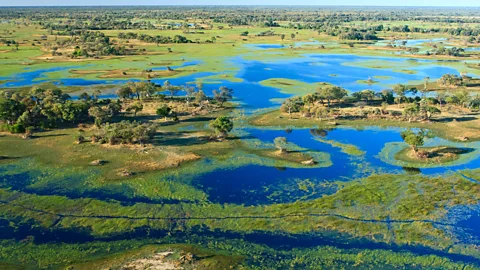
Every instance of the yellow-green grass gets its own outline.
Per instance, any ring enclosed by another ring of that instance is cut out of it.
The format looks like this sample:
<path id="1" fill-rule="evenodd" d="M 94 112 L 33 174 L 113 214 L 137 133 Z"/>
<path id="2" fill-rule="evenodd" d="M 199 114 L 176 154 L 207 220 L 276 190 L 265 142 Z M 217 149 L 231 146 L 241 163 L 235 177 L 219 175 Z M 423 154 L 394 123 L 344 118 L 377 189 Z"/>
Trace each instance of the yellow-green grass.
<path id="1" fill-rule="evenodd" d="M 29 220 L 40 228 L 76 228 L 88 228 L 89 234 L 99 237 L 109 237 L 126 233 L 145 226 L 149 227 L 152 231 L 168 229 L 174 231 L 193 229 L 197 226 L 214 231 L 250 233 L 255 232 L 297 234 L 306 234 L 327 232 L 344 233 L 350 237 L 368 239 L 373 242 L 392 243 L 399 245 L 422 245 L 438 250 L 450 248 L 460 254 L 468 254 L 476 249 L 474 245 L 457 243 L 457 236 L 444 227 L 435 226 L 436 221 L 440 221 L 447 217 L 450 208 L 461 206 L 473 206 L 479 203 L 479 185 L 459 176 L 449 175 L 434 177 L 403 175 L 378 175 L 346 183 L 338 183 L 339 189 L 334 194 L 307 201 L 298 201 L 294 203 L 246 207 L 241 205 L 202 203 L 156 204 L 140 203 L 129 205 L 87 198 L 77 199 L 70 199 L 60 196 L 42 196 L 13 191 L 4 188 L 0 190 L 0 198 L 4 203 L 0 205 L 2 217 L 9 220 Z M 169 221 L 184 218 L 183 222 L 171 224 Z M 63 215 L 62 219 L 58 221 L 57 215 Z M 387 224 L 386 220 L 396 221 Z"/>
<path id="2" fill-rule="evenodd" d="M 332 140 L 327 140 L 319 138 L 316 138 L 316 140 L 320 141 L 320 142 L 332 145 L 334 147 L 340 148 L 343 153 L 353 156 L 361 156 L 365 155 L 365 151 L 360 150 L 356 145 L 348 144 L 343 143 Z"/>
<path id="3" fill-rule="evenodd" d="M 412 148 L 407 148 L 395 154 L 395 158 L 399 160 L 404 161 L 411 163 L 426 164 L 448 164 L 457 160 L 461 157 L 459 156 L 463 154 L 468 150 L 465 149 L 449 147 L 439 146 L 437 147 L 423 147 L 418 149 L 418 151 L 428 153 L 430 157 L 424 158 L 420 157 L 418 153 L 413 152 Z"/>

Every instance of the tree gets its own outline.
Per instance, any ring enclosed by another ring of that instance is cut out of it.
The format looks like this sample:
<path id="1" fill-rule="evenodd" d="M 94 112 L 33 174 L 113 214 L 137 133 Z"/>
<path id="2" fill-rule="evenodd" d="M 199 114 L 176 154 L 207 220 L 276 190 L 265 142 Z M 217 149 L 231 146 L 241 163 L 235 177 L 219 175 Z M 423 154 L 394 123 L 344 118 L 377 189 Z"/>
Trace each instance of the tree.
<path id="1" fill-rule="evenodd" d="M 418 116 L 420 112 L 420 108 L 418 104 L 414 103 L 412 104 L 411 104 L 406 108 L 405 108 L 403 112 L 404 116 L 409 118 L 410 121 L 413 117 L 417 117 Z"/>
<path id="2" fill-rule="evenodd" d="M 323 106 L 314 106 L 311 110 L 311 111 L 315 116 L 316 117 L 320 120 L 322 120 L 322 118 L 327 117 L 330 113 L 330 109 Z"/>
<path id="3" fill-rule="evenodd" d="M 119 97 L 119 98 L 123 99 L 132 98 L 133 93 L 131 88 L 130 85 L 127 84 L 122 86 L 116 91 L 116 93 Z"/>
<path id="4" fill-rule="evenodd" d="M 143 110 L 143 104 L 140 103 L 140 102 L 136 102 L 134 103 L 127 108 L 126 111 L 129 112 L 133 111 L 134 115 L 135 118 L 137 114 L 137 113 Z"/>
<path id="5" fill-rule="evenodd" d="M 157 89 L 154 82 L 143 81 L 141 82 L 136 83 L 136 87 L 137 87 L 139 92 L 140 92 L 142 98 L 149 98 L 153 96 L 157 91 Z"/>
<path id="6" fill-rule="evenodd" d="M 471 109 L 478 109 L 480 106 L 480 95 L 478 94 L 476 94 L 469 102 L 468 107 Z"/>
<path id="7" fill-rule="evenodd" d="M 281 110 L 285 112 L 288 112 L 290 117 L 292 112 L 298 112 L 303 104 L 302 99 L 299 97 L 292 97 L 294 98 L 289 98 L 284 101 L 281 107 Z"/>
<path id="8" fill-rule="evenodd" d="M 326 85 L 328 86 L 317 89 L 317 93 L 318 97 L 322 100 L 326 100 L 329 108 L 332 100 L 337 100 L 337 101 L 347 96 L 347 91 L 344 89 L 338 86 L 330 85 Z"/>
<path id="9" fill-rule="evenodd" d="M 285 38 L 285 34 L 281 34 L 281 39 L 283 42 Z"/>
<path id="10" fill-rule="evenodd" d="M 394 103 L 394 98 L 393 91 L 391 90 L 385 89 L 387 90 L 382 90 L 379 95 L 382 99 L 382 100 L 388 104 L 390 104 Z"/>
<path id="11" fill-rule="evenodd" d="M 97 127 L 100 128 L 102 123 L 103 123 L 111 117 L 111 116 L 107 111 L 102 109 L 101 107 L 95 106 L 96 107 L 91 107 L 88 111 L 89 116 L 90 116 L 94 117 L 94 122 Z"/>
<path id="12" fill-rule="evenodd" d="M 467 90 L 461 90 L 463 91 L 456 92 L 454 96 L 455 96 L 458 101 L 458 104 L 464 107 L 466 107 L 468 105 L 470 98 L 470 96 Z"/>
<path id="13" fill-rule="evenodd" d="M 219 88 L 219 91 L 215 90 L 213 91 L 214 95 L 214 99 L 223 107 L 224 102 L 225 102 L 232 99 L 233 97 L 233 89 L 228 88 L 224 86 L 223 86 Z"/>
<path id="14" fill-rule="evenodd" d="M 309 107 L 311 106 L 309 105 L 313 105 L 317 98 L 315 95 L 310 93 L 311 94 L 308 94 L 302 97 L 302 99 L 303 103 Z"/>
<path id="15" fill-rule="evenodd" d="M 406 130 L 401 133 L 401 136 L 405 143 L 407 143 L 411 147 L 414 152 L 414 153 L 418 153 L 418 148 L 424 145 L 424 138 L 427 136 L 425 131 L 421 130 L 416 133 L 414 131 L 410 130 Z"/>
<path id="16" fill-rule="evenodd" d="M 164 117 L 165 121 L 167 121 L 167 117 L 168 117 L 171 111 L 171 108 L 166 104 L 164 104 L 162 105 L 158 108 L 156 112 L 158 116 Z"/>
<path id="17" fill-rule="evenodd" d="M 439 102 L 441 108 L 443 105 L 444 100 L 445 102 L 446 96 L 445 92 L 443 92 L 437 91 L 435 97 L 438 102 Z"/>
<path id="18" fill-rule="evenodd" d="M 163 88 L 168 91 L 169 91 L 171 86 L 172 86 L 168 80 L 166 80 L 163 85 Z"/>
<path id="19" fill-rule="evenodd" d="M 164 82 L 163 88 L 168 91 L 170 92 L 170 95 L 172 99 L 182 88 L 180 87 L 171 85 L 169 81 L 168 80 Z"/>
<path id="20" fill-rule="evenodd" d="M 141 124 L 135 121 L 132 122 L 128 121 L 122 121 L 118 123 L 108 124 L 103 126 L 103 130 L 99 133 L 94 136 L 100 140 L 100 142 L 105 142 L 113 145 L 121 143 L 122 144 L 132 144 L 136 143 L 143 144 L 151 140 L 156 130 L 155 126 L 150 124 Z"/>
<path id="21" fill-rule="evenodd" d="M 83 93 L 79 95 L 79 100 L 86 101 L 90 101 L 91 99 L 90 95 L 88 93 L 84 92 Z M 118 93 L 118 90 L 117 91 Z"/>
<path id="22" fill-rule="evenodd" d="M 421 92 L 422 92 L 422 98 L 424 98 L 425 97 L 427 92 L 428 92 L 428 84 L 430 79 L 431 78 L 427 76 L 427 77 L 424 78 L 424 86 Z"/>
<path id="23" fill-rule="evenodd" d="M 427 106 L 426 111 L 426 120 L 429 120 L 432 116 L 432 115 L 436 114 L 440 114 L 441 113 L 440 109 L 437 108 L 433 106 Z"/>
<path id="24" fill-rule="evenodd" d="M 356 99 L 361 100 L 365 100 L 367 103 L 375 97 L 375 92 L 372 90 L 361 90 L 363 91 L 353 93 L 353 95 Z"/>
<path id="25" fill-rule="evenodd" d="M 294 40 L 296 36 L 295 35 L 293 32 L 291 35 L 291 39 Z"/>
<path id="26" fill-rule="evenodd" d="M 287 149 L 288 143 L 286 138 L 284 137 L 278 137 L 274 139 L 274 144 L 277 149 L 278 149 L 281 154 L 287 153 Z"/>
<path id="27" fill-rule="evenodd" d="M 232 131 L 233 127 L 233 123 L 231 119 L 229 117 L 225 116 L 221 116 L 216 119 L 212 121 L 210 121 L 210 127 L 214 129 L 220 139 L 226 137 L 228 132 Z"/>
<path id="28" fill-rule="evenodd" d="M 202 81 L 198 81 L 196 82 L 196 86 L 198 90 L 198 91 L 202 91 L 204 86 Z"/>
<path id="29" fill-rule="evenodd" d="M 195 102 L 200 103 L 201 103 L 206 100 L 208 99 L 208 98 L 202 90 L 200 90 L 196 93 L 195 98 Z"/>
<path id="30" fill-rule="evenodd" d="M 130 81 L 128 81 L 126 87 L 130 88 L 130 94 L 133 98 L 134 93 L 136 96 L 138 101 L 139 99 L 140 101 L 140 96 L 141 88 L 137 83 Z M 123 91 L 127 92 L 127 90 L 125 88 Z"/>
<path id="31" fill-rule="evenodd" d="M 184 88 L 185 94 L 186 92 L 187 104 L 189 104 L 190 100 L 195 94 L 196 90 L 195 91 L 195 87 L 191 86 L 185 86 Z"/>
<path id="32" fill-rule="evenodd" d="M 99 98 L 101 93 L 100 89 L 94 89 L 92 93 L 93 99 L 96 101 L 98 101 Z"/>
<path id="33" fill-rule="evenodd" d="M 393 86 L 393 90 L 395 94 L 399 97 L 398 102 L 399 105 L 405 97 L 406 95 L 406 90 L 407 90 L 406 86 L 401 84 L 396 84 L 398 85 Z"/>
<path id="34" fill-rule="evenodd" d="M 463 78 L 460 76 L 459 76 L 452 74 L 444 74 L 438 81 L 438 83 L 443 86 L 446 87 L 454 88 L 462 85 L 463 83 Z"/>
<path id="35" fill-rule="evenodd" d="M 25 110 L 27 108 L 23 104 L 15 100 L 11 99 L 6 99 L 0 98 L 0 119 L 5 121 L 10 125 L 14 123 Z"/>

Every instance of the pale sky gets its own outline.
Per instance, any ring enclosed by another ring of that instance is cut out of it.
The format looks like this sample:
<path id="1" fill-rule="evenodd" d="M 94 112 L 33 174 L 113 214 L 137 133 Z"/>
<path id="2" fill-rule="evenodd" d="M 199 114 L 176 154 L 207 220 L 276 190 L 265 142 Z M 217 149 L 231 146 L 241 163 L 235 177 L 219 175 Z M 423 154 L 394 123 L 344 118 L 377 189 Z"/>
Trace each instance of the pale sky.
<path id="1" fill-rule="evenodd" d="M 334 1 L 328 0 L 297 0 L 295 1 L 279 0 L 194 0 L 108 0 L 23 0 L 0 0 L 0 6 L 68 6 L 79 5 L 83 6 L 98 5 L 344 5 L 367 6 L 471 6 L 480 7 L 480 0 L 457 0 L 453 1 L 441 0 L 404 0 L 400 1 L 370 0 L 359 1 L 351 0 L 338 0 Z"/>

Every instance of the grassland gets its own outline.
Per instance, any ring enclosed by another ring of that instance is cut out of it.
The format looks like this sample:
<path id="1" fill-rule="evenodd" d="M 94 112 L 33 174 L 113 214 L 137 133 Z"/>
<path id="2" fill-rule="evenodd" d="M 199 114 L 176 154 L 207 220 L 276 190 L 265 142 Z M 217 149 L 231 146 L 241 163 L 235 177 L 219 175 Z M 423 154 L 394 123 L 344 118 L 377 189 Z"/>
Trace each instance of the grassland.
<path id="1" fill-rule="evenodd" d="M 10 134 L 0 134 L 0 228 L 7 236 L 0 241 L 0 268 L 119 269 L 142 263 L 165 263 L 186 269 L 306 269 L 373 268 L 478 269 L 480 258 L 478 241 L 474 240 L 475 229 L 458 223 L 467 219 L 463 211 L 479 209 L 479 170 L 465 170 L 460 173 L 432 176 L 400 174 L 379 174 L 341 181 L 325 181 L 321 175 L 311 179 L 274 179 L 259 190 L 245 186 L 245 194 L 263 192 L 270 197 L 265 203 L 216 203 L 211 187 L 200 185 L 197 178 L 215 171 L 230 170 L 252 165 L 290 170 L 332 167 L 330 154 L 288 143 L 289 153 L 279 154 L 272 142 L 252 138 L 245 128 L 271 129 L 334 128 L 339 125 L 362 129 L 368 126 L 414 128 L 426 128 L 451 141 L 480 140 L 478 129 L 480 122 L 477 114 L 464 115 L 460 112 L 445 112 L 430 122 L 411 123 L 389 119 L 319 120 L 284 114 L 277 110 L 256 114 L 247 120 L 231 103 L 224 109 L 197 116 L 180 117 L 179 123 L 165 122 L 154 115 L 157 104 L 145 103 L 144 111 L 134 118 L 126 114 L 120 118 L 158 123 L 160 127 L 152 143 L 144 146 L 113 146 L 73 142 L 79 128 L 69 127 L 38 132 L 29 141 Z M 134 30 L 137 34 L 183 36 L 198 43 L 157 45 L 134 40 L 118 40 L 119 30 L 102 30 L 115 44 L 133 46 L 139 53 L 132 55 L 74 59 L 67 56 L 51 56 L 52 43 L 69 37 L 54 35 L 40 26 L 0 22 L 6 37 L 20 42 L 18 50 L 12 46 L 0 46 L 0 84 L 22 79 L 16 75 L 32 71 L 54 69 L 37 79 L 45 87 L 54 87 L 54 82 L 65 79 L 107 80 L 106 84 L 86 87 L 59 85 L 61 89 L 73 94 L 98 89 L 107 95 L 114 92 L 108 80 L 163 80 L 191 76 L 192 83 L 242 82 L 237 76 L 241 68 L 234 60 L 238 57 L 248 60 L 272 62 L 303 57 L 309 54 L 349 54 L 410 59 L 400 62 L 384 60 L 344 62 L 345 66 L 386 69 L 408 74 L 420 73 L 427 60 L 455 60 L 442 62 L 444 66 L 475 75 L 480 74 L 475 62 L 480 55 L 471 52 L 461 57 L 411 55 L 399 48 L 384 48 L 369 42 L 342 41 L 335 37 L 307 29 L 274 28 L 287 37 L 257 35 L 272 28 L 260 26 L 237 26 L 217 28 L 225 24 L 216 23 L 202 34 L 186 33 L 182 30 Z M 306 95 L 325 83 L 310 83 L 284 78 L 272 78 L 258 83 L 290 95 Z M 221 115 L 232 115 L 236 127 L 227 140 L 213 140 L 207 123 Z M 320 142 L 331 146 L 350 156 L 361 158 L 367 153 L 356 145 L 318 138 Z M 396 33 L 378 32 L 381 39 L 416 39 L 444 38 L 446 34 Z M 421 167 L 448 164 L 477 154 L 473 152 L 446 157 Z M 284 44 L 282 48 L 264 50 L 249 46 L 253 44 Z M 393 153 L 410 165 L 419 161 L 410 159 L 407 150 Z M 423 27 L 445 26 L 449 24 L 418 21 L 415 25 Z M 455 38 L 444 42 L 453 45 L 466 43 L 465 38 Z M 88 138 L 96 130 L 88 124 L 84 129 Z M 31 85 L 6 89 L 27 92 Z M 384 24 L 394 26 L 414 23 L 398 21 Z M 316 41 L 326 44 L 298 45 L 294 43 Z M 348 25 L 372 25 L 368 22 L 353 21 Z M 441 86 L 431 81 L 429 89 L 440 90 Z M 181 257 L 193 253 L 193 260 L 186 262 Z M 389 80 L 389 76 L 372 76 L 374 80 Z M 357 84 L 371 84 L 370 80 L 358 80 Z M 216 36 L 214 44 L 202 42 Z M 431 49 L 430 44 L 422 44 L 421 50 Z M 421 85 L 421 81 L 411 81 L 409 85 Z M 168 256 L 152 260 L 166 251 Z M 102 159 L 101 167 L 91 163 Z M 122 171 L 132 172 L 130 176 L 120 175 Z M 35 39 L 42 39 L 41 44 L 35 44 Z M 246 30 L 249 36 L 240 36 Z"/>

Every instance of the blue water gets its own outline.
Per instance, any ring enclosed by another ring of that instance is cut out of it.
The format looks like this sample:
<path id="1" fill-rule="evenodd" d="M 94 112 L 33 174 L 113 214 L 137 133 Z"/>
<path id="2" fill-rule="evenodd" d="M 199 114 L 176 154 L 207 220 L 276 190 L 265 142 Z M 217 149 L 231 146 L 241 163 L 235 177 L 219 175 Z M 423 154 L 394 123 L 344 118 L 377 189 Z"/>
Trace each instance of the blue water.
<path id="1" fill-rule="evenodd" d="M 343 128 L 313 132 L 309 129 L 296 129 L 290 131 L 248 128 L 243 130 L 251 136 L 267 143 L 272 143 L 276 137 L 286 137 L 288 141 L 308 150 L 329 153 L 332 166 L 321 168 L 279 168 L 256 165 L 248 165 L 237 168 L 221 169 L 196 176 L 193 182 L 195 186 L 204 190 L 212 202 L 252 205 L 290 202 L 318 197 L 335 192 L 335 187 L 325 187 L 320 185 L 334 181 L 347 181 L 377 173 L 421 173 L 429 175 L 480 167 L 480 160 L 478 156 L 462 164 L 435 168 L 412 170 L 387 163 L 380 158 L 379 154 L 387 143 L 401 142 L 400 129 L 394 128 L 385 129 L 375 128 L 366 128 L 362 130 Z M 198 79 L 205 79 L 204 90 L 209 95 L 222 84 L 235 90 L 235 99 L 246 109 L 257 109 L 278 106 L 273 100 L 289 97 L 275 88 L 262 86 L 261 81 L 273 78 L 286 78 L 308 83 L 327 82 L 341 86 L 351 91 L 357 91 L 369 88 L 380 90 L 393 84 L 421 80 L 427 76 L 434 80 L 447 73 L 460 74 L 457 70 L 444 66 L 445 62 L 432 60 L 414 60 L 420 65 L 413 65 L 409 69 L 417 72 L 413 74 L 407 74 L 389 69 L 378 69 L 355 66 L 355 63 L 378 60 L 401 64 L 410 60 L 403 58 L 375 57 L 349 55 L 306 55 L 296 59 L 270 61 L 248 60 L 241 57 L 233 57 L 226 60 L 239 69 L 234 75 L 243 82 L 229 82 L 203 78 L 221 74 L 213 72 L 197 73 L 176 78 L 152 79 L 154 83 L 161 84 L 167 79 L 174 85 L 185 85 Z M 48 74 L 77 67 L 70 66 L 36 70 L 26 69 L 20 73 L 0 79 L 6 81 L 1 87 L 13 87 L 28 86 L 42 82 L 49 82 Z M 63 78 L 52 82 L 59 85 L 74 86 L 89 86 L 103 84 L 119 85 L 128 80 L 113 80 L 70 78 Z M 314 138 L 320 138 L 355 145 L 366 154 L 361 156 L 352 156 L 341 152 L 341 149 L 319 141 Z M 100 198 L 112 198 L 120 201 L 129 199 L 116 190 L 108 190 L 104 193 L 96 192 Z M 303 191 L 298 188 L 297 181 L 307 179 L 314 183 L 317 189 L 313 191 Z M 357 80 L 364 80 L 376 76 L 385 76 L 385 79 L 374 79 L 380 83 L 370 86 L 358 84 Z M 201 61 L 189 61 L 171 68 L 175 69 L 188 66 L 202 65 Z M 465 222 L 470 225 L 479 222 L 478 214 Z M 277 45 L 256 45 L 261 49 L 267 49 Z M 115 94 L 104 94 L 103 98 L 114 98 Z M 59 189 L 54 189 L 49 185 L 49 189 L 59 193 L 66 192 Z M 478 236 L 478 229 L 472 226 L 473 234 Z M 159 71 L 166 67 L 152 68 Z M 296 43 L 296 46 L 309 45 Z M 439 146 L 443 140 L 438 140 Z M 126 186 L 121 188 L 126 192 Z M 194 129 L 188 126 L 187 130 Z"/>
<path id="2" fill-rule="evenodd" d="M 400 46 L 402 45 L 403 41 L 407 41 L 406 45 L 407 47 L 411 47 L 421 45 L 425 43 L 438 43 L 443 42 L 447 40 L 446 38 L 436 38 L 434 39 L 420 39 L 410 40 L 406 40 L 398 39 L 400 40 L 395 40 L 395 45 Z M 377 45 L 385 45 L 391 43 L 391 41 L 389 40 L 382 40 L 377 42 Z"/>
<path id="3" fill-rule="evenodd" d="M 416 74 L 408 74 L 387 69 L 378 69 L 363 67 L 354 65 L 366 61 L 373 61 L 377 60 L 402 63 L 409 60 L 404 58 L 359 56 L 353 55 L 304 55 L 304 57 L 293 59 L 273 61 L 261 61 L 247 60 L 240 56 L 226 59 L 228 63 L 238 67 L 238 72 L 234 75 L 244 81 L 234 83 L 227 81 L 204 79 L 206 95 L 211 95 L 213 90 L 223 85 L 234 89 L 236 101 L 251 109 L 272 107 L 277 104 L 271 99 L 280 99 L 290 96 L 280 93 L 277 89 L 260 85 L 259 82 L 273 78 L 286 78 L 310 83 L 327 82 L 341 86 L 351 91 L 357 91 L 369 88 L 380 90 L 397 83 L 406 83 L 413 80 L 422 80 L 427 76 L 434 80 L 447 73 L 460 74 L 457 70 L 444 66 L 444 62 L 431 60 L 414 60 L 420 64 L 410 67 Z M 126 83 L 126 79 L 109 80 L 101 79 L 66 78 L 51 81 L 47 77 L 49 73 L 76 68 L 72 66 L 35 70 L 28 70 L 11 76 L 1 77 L 0 80 L 7 80 L 0 87 L 15 87 L 28 86 L 44 82 L 52 82 L 58 85 L 71 86 L 88 86 L 104 84 L 119 84 Z M 209 76 L 222 74 L 211 72 L 204 72 L 175 78 L 151 79 L 156 83 L 161 84 L 168 79 L 173 85 L 184 85 Z M 380 83 L 369 86 L 357 83 L 358 80 L 365 80 L 374 76 L 385 76 L 385 79 L 375 79 Z M 201 61 L 188 61 L 173 69 L 189 66 L 202 65 Z M 114 97 L 114 95 L 107 95 L 103 97 Z M 153 69 L 162 69 L 166 67 L 159 67 Z"/>
<path id="4" fill-rule="evenodd" d="M 466 51 L 480 51 L 480 47 L 470 47 L 468 48 L 463 49 Z"/>
<path id="5" fill-rule="evenodd" d="M 264 49 L 277 49 L 281 48 L 288 47 L 288 45 L 278 44 L 247 44 L 244 46 L 249 48 Z"/>
<path id="6" fill-rule="evenodd" d="M 233 169 L 222 169 L 200 176 L 196 182 L 210 194 L 210 200 L 222 203 L 257 204 L 273 203 L 270 199 L 269 187 L 282 185 L 290 182 L 294 179 L 309 179 L 317 184 L 327 181 L 347 181 L 377 173 L 403 173 L 409 171 L 399 166 L 392 165 L 381 160 L 379 155 L 386 143 L 395 142 L 403 142 L 400 133 L 402 129 L 397 128 L 381 129 L 372 127 L 361 130 L 356 129 L 342 128 L 321 131 L 323 137 L 317 135 L 309 129 L 298 129 L 286 131 L 280 130 L 246 129 L 250 135 L 264 142 L 272 143 L 276 137 L 286 137 L 289 142 L 310 150 L 329 153 L 333 165 L 325 168 L 278 168 L 255 165 L 250 165 Z M 476 157 L 464 164 L 434 168 L 419 169 L 418 173 L 431 175 L 480 167 L 480 158 Z M 359 157 L 341 153 L 341 149 L 314 139 L 317 137 L 327 140 L 332 140 L 343 143 L 356 145 L 360 150 L 364 151 L 365 155 Z M 305 194 L 298 192 L 283 199 L 287 201 L 295 201 Z M 443 145 L 441 139 L 435 139 L 432 144 Z"/>
<path id="7" fill-rule="evenodd" d="M 273 49 L 290 48 L 291 46 L 296 47 L 308 46 L 315 45 L 336 44 L 337 43 L 331 42 L 321 42 L 314 40 L 310 41 L 298 42 L 287 42 L 287 41 L 283 44 L 245 44 L 244 46 L 248 48 L 264 50 Z"/>

